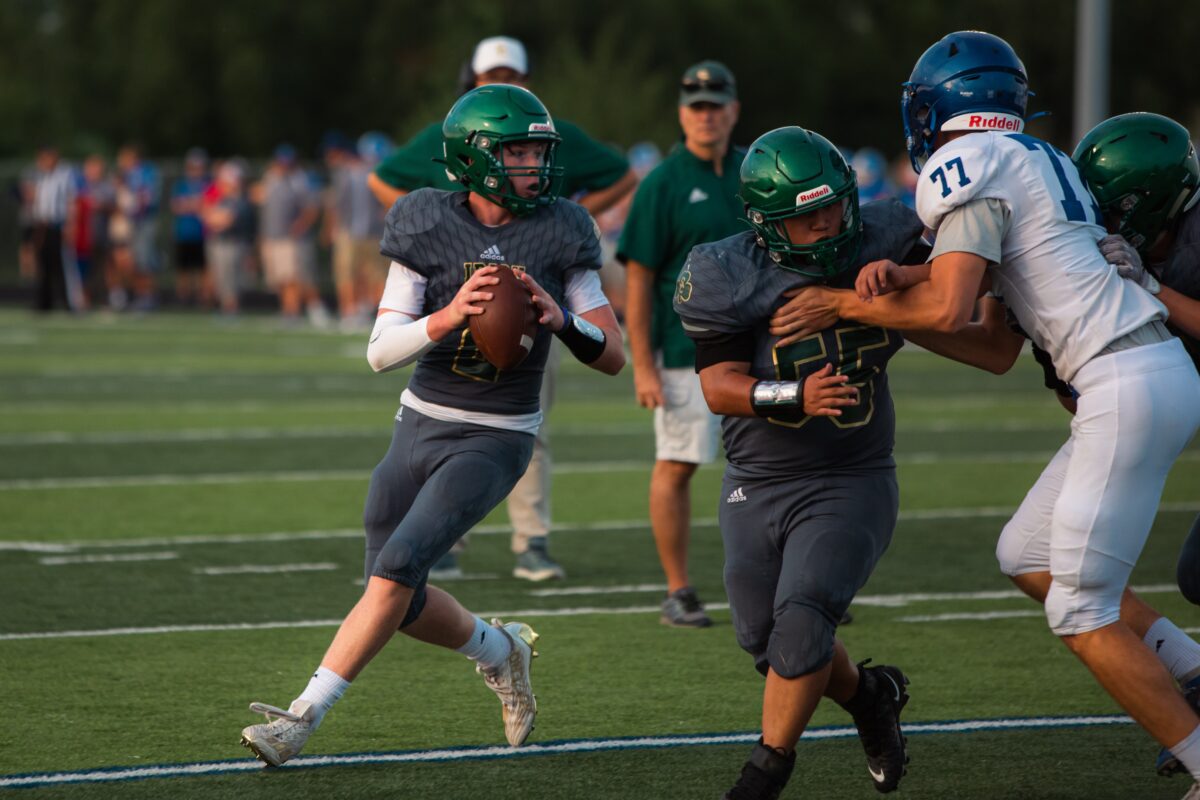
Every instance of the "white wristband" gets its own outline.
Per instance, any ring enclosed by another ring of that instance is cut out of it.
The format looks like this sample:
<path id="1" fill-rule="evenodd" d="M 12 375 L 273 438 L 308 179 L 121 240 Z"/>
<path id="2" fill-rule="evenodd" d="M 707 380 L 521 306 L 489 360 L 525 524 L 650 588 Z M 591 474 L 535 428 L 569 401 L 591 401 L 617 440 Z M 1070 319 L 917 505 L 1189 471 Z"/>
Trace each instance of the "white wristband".
<path id="1" fill-rule="evenodd" d="M 419 358 L 436 344 L 428 335 L 427 329 L 429 317 L 425 316 L 414 321 L 408 316 L 395 312 L 388 312 L 378 317 L 367 350 L 367 359 L 374 372 L 382 372 L 406 366 Z"/>

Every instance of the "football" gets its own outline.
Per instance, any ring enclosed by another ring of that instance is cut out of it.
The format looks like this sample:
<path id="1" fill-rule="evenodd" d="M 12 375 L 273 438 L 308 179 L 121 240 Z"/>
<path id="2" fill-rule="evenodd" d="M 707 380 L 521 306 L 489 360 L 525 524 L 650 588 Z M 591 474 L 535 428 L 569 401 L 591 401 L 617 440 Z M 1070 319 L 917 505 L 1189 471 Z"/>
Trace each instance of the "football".
<path id="1" fill-rule="evenodd" d="M 501 265 L 496 275 L 500 282 L 484 289 L 493 293 L 493 300 L 478 302 L 485 312 L 469 317 L 468 326 L 472 337 L 478 349 L 485 359 L 499 370 L 511 370 L 520 364 L 531 350 L 537 331 L 537 312 L 528 289 L 509 267 Z"/>

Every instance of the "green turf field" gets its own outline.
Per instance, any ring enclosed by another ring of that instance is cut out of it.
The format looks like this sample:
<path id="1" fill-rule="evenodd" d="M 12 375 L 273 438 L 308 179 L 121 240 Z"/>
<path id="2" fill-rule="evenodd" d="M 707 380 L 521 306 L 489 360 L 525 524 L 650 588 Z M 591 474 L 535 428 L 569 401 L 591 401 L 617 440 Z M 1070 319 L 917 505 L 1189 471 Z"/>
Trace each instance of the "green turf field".
<path id="1" fill-rule="evenodd" d="M 555 466 L 553 552 L 569 571 L 568 581 L 537 586 L 513 579 L 503 508 L 473 535 L 463 563 L 468 579 L 444 584 L 472 610 L 527 620 L 543 635 L 532 675 L 540 706 L 537 728 L 522 755 L 485 749 L 504 743 L 498 703 L 464 658 L 397 638 L 363 674 L 310 742 L 305 756 L 392 755 L 269 771 L 253 768 L 237 739 L 254 700 L 285 706 L 303 687 L 339 622 L 361 590 L 361 507 L 370 471 L 387 446 L 403 374 L 373 375 L 364 361 L 365 337 L 282 330 L 266 317 L 222 325 L 199 315 L 44 320 L 5 310 L 0 318 L 0 788 L 21 797 L 553 798 L 715 798 L 734 781 L 758 723 L 762 682 L 734 641 L 722 590 L 720 537 L 715 525 L 721 469 L 703 468 L 694 483 L 693 576 L 719 624 L 702 632 L 667 629 L 657 623 L 662 580 L 645 520 L 653 439 L 650 416 L 633 403 L 630 373 L 610 379 L 567 361 L 551 423 Z M 1106 719 L 1074 726 L 1069 719 L 1121 713 L 996 570 L 992 547 L 1001 525 L 1067 433 L 1067 421 L 1027 356 L 1011 375 L 995 378 L 908 348 L 892 360 L 903 511 L 892 547 L 854 608 L 855 622 L 842 631 L 852 656 L 900 665 L 912 679 L 908 723 L 950 723 L 910 737 L 912 766 L 898 796 L 913 798 L 1178 798 L 1189 786 L 1153 775 L 1154 743 L 1132 725 Z M 1200 630 L 1200 610 L 1186 604 L 1172 585 L 1177 548 L 1200 507 L 1200 443 L 1193 443 L 1168 480 L 1164 505 L 1133 583 L 1183 627 Z M 819 709 L 814 723 L 821 737 L 803 743 L 787 797 L 873 798 L 857 740 L 839 735 L 849 719 L 833 705 Z M 169 766 L 167 776 L 99 783 L 93 770 Z M 13 776 L 47 772 L 34 788 L 13 789 Z M 83 772 L 85 783 L 63 784 L 64 772 Z"/>

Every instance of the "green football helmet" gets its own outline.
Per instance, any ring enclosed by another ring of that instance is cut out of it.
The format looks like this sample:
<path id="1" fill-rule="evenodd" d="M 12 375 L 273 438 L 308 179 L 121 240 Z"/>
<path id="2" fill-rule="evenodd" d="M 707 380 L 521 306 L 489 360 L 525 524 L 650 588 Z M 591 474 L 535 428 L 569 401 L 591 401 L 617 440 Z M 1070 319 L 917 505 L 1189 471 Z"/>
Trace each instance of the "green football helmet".
<path id="1" fill-rule="evenodd" d="M 767 249 L 772 260 L 781 267 L 813 277 L 826 278 L 839 274 L 851 266 L 859 251 L 862 230 L 856 174 L 835 146 L 819 134 L 794 126 L 775 129 L 761 136 L 751 145 L 740 169 L 740 196 L 745 205 L 747 219 L 757 234 L 759 245 Z M 843 203 L 842 230 L 830 238 L 809 244 L 793 244 L 781 222 L 786 218 L 806 213 L 837 203 Z"/>
<path id="2" fill-rule="evenodd" d="M 446 168 L 464 189 L 478 194 L 520 216 L 528 215 L 541 206 L 550 205 L 555 201 L 563 169 L 554 165 L 555 150 L 561 139 L 545 106 L 532 92 L 520 87 L 504 84 L 491 84 L 474 89 L 462 96 L 450 110 L 443 124 L 443 142 Z M 503 145 L 520 141 L 544 142 L 548 145 L 542 166 L 535 170 L 542 184 L 538 194 L 531 198 L 520 196 L 513 189 L 510 179 L 512 175 L 528 176 L 533 167 L 506 167 L 503 161 Z"/>
<path id="3" fill-rule="evenodd" d="M 1099 124 L 1084 136 L 1075 149 L 1072 159 L 1097 200 L 1106 220 L 1117 225 L 1117 231 L 1145 256 L 1163 231 L 1168 229 L 1182 212 L 1200 200 L 1200 163 L 1188 132 L 1181 124 L 1158 114 L 1139 112 L 1113 117 Z"/>

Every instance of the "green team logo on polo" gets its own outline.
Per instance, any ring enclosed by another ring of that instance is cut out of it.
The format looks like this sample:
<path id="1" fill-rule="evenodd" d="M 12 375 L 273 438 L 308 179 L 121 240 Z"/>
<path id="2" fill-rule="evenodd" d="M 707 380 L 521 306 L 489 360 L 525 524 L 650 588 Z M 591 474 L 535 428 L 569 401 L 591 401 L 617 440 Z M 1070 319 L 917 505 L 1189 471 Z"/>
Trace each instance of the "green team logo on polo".
<path id="1" fill-rule="evenodd" d="M 1150 113 L 1131 113 L 1110 118 L 1089 131 L 1078 144 L 1072 158 L 1099 204 L 1106 221 L 1144 255 L 1153 245 L 1161 233 L 1200 198 L 1200 163 L 1188 132 L 1182 125 L 1164 116 Z"/>
<path id="2" fill-rule="evenodd" d="M 851 266 L 859 251 L 862 227 L 855 174 L 835 146 L 819 134 L 793 126 L 773 130 L 760 137 L 752 144 L 740 170 L 740 196 L 745 205 L 747 219 L 757 234 L 759 245 L 767 249 L 773 261 L 781 267 L 814 277 L 825 278 L 838 274 Z M 832 237 L 810 244 L 793 244 L 783 226 L 782 220 L 834 204 L 843 202 L 842 230 Z"/>
<path id="3" fill-rule="evenodd" d="M 523 88 L 505 84 L 493 84 L 474 89 L 461 97 L 450 110 L 443 124 L 445 166 L 463 188 L 476 193 L 520 216 L 528 215 L 541 206 L 553 204 L 563 169 L 554 165 L 555 150 L 561 139 L 545 106 L 534 94 Z M 534 198 L 522 197 L 513 191 L 510 175 L 530 175 L 531 167 L 506 167 L 503 162 L 503 145 L 519 141 L 546 142 L 547 150 L 542 166 L 535 169 L 540 181 L 540 190 Z"/>

